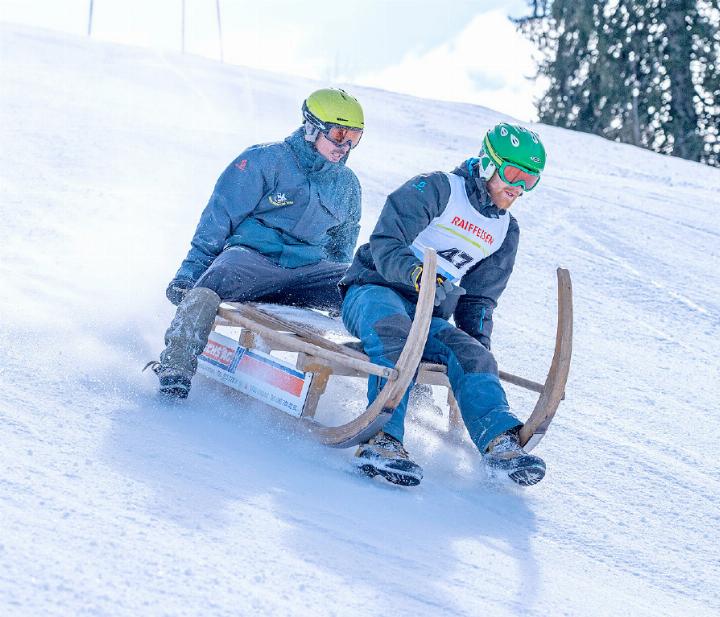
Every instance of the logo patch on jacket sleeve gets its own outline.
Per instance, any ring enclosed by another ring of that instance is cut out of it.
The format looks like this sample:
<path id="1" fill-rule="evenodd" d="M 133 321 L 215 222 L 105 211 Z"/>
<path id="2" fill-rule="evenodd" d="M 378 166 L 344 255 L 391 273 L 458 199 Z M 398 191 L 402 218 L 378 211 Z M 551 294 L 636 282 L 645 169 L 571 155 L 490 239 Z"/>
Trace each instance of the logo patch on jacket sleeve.
<path id="1" fill-rule="evenodd" d="M 294 201 L 288 198 L 285 193 L 279 192 L 271 195 L 267 198 L 271 204 L 275 206 L 286 206 L 293 205 Z"/>

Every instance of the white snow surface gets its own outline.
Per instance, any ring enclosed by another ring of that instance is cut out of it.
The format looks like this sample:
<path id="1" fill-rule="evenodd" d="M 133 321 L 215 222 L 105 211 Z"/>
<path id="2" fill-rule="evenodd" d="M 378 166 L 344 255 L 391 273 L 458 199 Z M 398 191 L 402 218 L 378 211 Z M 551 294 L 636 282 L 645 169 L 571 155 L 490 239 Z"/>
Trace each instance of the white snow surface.
<path id="1" fill-rule="evenodd" d="M 246 145 L 282 139 L 300 124 L 299 103 L 318 83 L 175 54 L 149 51 L 5 24 L 0 26 L 0 284 L 0 614 L 9 615 L 709 615 L 720 612 L 720 484 L 718 436 L 720 317 L 720 171 L 579 133 L 539 125 L 550 160 L 539 188 L 512 206 L 523 232 L 516 268 L 496 314 L 493 348 L 502 369 L 542 382 L 547 371 L 555 339 L 556 266 L 569 267 L 574 282 L 575 348 L 567 395 L 545 440 L 535 451 L 547 461 L 547 477 L 527 490 L 490 478 L 469 442 L 458 446 L 443 438 L 445 420 L 421 405 L 413 407 L 405 444 L 426 473 L 421 486 L 407 490 L 359 477 L 352 470 L 353 451 L 323 448 L 301 433 L 290 416 L 254 409 L 251 402 L 199 376 L 185 404 L 163 404 L 156 395 L 156 378 L 139 370 L 161 351 L 164 331 L 174 313 L 163 292 L 186 252 L 198 218 L 220 172 Z M 477 151 L 483 131 L 506 116 L 481 107 L 426 100 L 348 85 L 366 109 L 367 133 L 349 161 L 364 186 L 361 243 L 368 237 L 388 193 L 418 172 L 449 169 Z M 364 406 L 364 383 L 349 380 L 335 384 L 321 403 L 320 419 L 337 423 Z M 509 400 L 520 417 L 527 417 L 536 396 L 508 385 Z"/>

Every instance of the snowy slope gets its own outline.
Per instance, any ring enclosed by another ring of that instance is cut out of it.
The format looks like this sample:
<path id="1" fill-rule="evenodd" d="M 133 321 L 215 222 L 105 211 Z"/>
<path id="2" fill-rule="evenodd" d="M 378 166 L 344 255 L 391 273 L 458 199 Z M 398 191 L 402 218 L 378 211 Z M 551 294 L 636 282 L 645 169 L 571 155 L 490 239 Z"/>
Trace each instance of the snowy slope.
<path id="1" fill-rule="evenodd" d="M 4 615 L 711 615 L 720 612 L 718 534 L 720 515 L 718 342 L 720 338 L 720 171 L 560 129 L 539 126 L 551 160 L 540 187 L 512 207 L 523 232 L 517 268 L 498 310 L 493 345 L 502 369 L 542 381 L 554 346 L 555 268 L 562 264 L 572 272 L 575 297 L 575 350 L 567 398 L 538 452 L 548 463 L 544 482 L 526 491 L 490 480 L 470 447 L 454 447 L 417 422 L 409 427 L 406 446 L 425 470 L 426 480 L 415 490 L 395 489 L 351 474 L 352 450 L 327 450 L 299 435 L 287 416 L 253 412 L 244 401 L 199 377 L 186 405 L 169 406 L 157 401 L 153 377 L 139 372 L 143 363 L 157 355 L 173 309 L 163 291 L 186 251 L 192 230 L 219 173 L 247 144 L 283 138 L 299 124 L 299 102 L 317 83 L 186 57 L 119 46 L 0 24 L 0 345 L 0 612 Z M 364 186 L 363 240 L 369 235 L 386 193 L 417 172 L 450 168 L 477 150 L 483 132 L 504 116 L 490 110 L 352 87 L 366 109 L 369 129 L 350 162 Z M 321 412 L 328 421 L 363 405 L 363 385 L 336 385 Z M 508 387 L 509 398 L 521 416 L 529 413 L 534 397 Z M 432 411 L 415 408 L 415 415 L 432 419 Z"/>

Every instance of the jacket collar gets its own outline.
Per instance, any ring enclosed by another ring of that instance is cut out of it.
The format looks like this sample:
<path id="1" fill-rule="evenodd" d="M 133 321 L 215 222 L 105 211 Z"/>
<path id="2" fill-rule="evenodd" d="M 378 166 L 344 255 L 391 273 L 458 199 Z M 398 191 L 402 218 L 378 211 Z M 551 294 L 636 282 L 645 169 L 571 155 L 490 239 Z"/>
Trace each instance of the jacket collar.
<path id="1" fill-rule="evenodd" d="M 478 176 L 474 169 L 474 159 L 468 159 L 458 166 L 452 173 L 461 177 L 464 179 L 466 193 L 471 204 L 478 212 L 484 216 L 491 218 L 497 218 L 506 215 L 506 211 L 499 208 L 493 203 L 487 190 L 485 179 Z"/>
<path id="2" fill-rule="evenodd" d="M 290 147 L 302 170 L 307 174 L 314 175 L 334 171 L 343 166 L 347 160 L 349 152 L 337 163 L 330 162 L 317 152 L 313 144 L 305 140 L 305 136 L 304 128 L 300 127 L 284 140 Z"/>

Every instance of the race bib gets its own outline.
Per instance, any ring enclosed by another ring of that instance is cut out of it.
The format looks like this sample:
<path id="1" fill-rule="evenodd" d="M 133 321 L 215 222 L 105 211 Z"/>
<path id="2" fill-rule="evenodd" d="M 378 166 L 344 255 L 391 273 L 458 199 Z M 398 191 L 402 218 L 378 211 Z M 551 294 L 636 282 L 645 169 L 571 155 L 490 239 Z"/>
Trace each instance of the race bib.
<path id="1" fill-rule="evenodd" d="M 497 218 L 485 217 L 472 207 L 465 190 L 464 179 L 452 173 L 447 173 L 451 189 L 450 200 L 441 215 L 437 217 L 416 237 L 411 246 L 414 253 L 422 261 L 425 247 L 436 249 L 438 260 L 438 274 L 452 281 L 460 280 L 472 267 L 498 250 L 502 245 L 508 231 L 510 216 L 506 214 Z"/>

